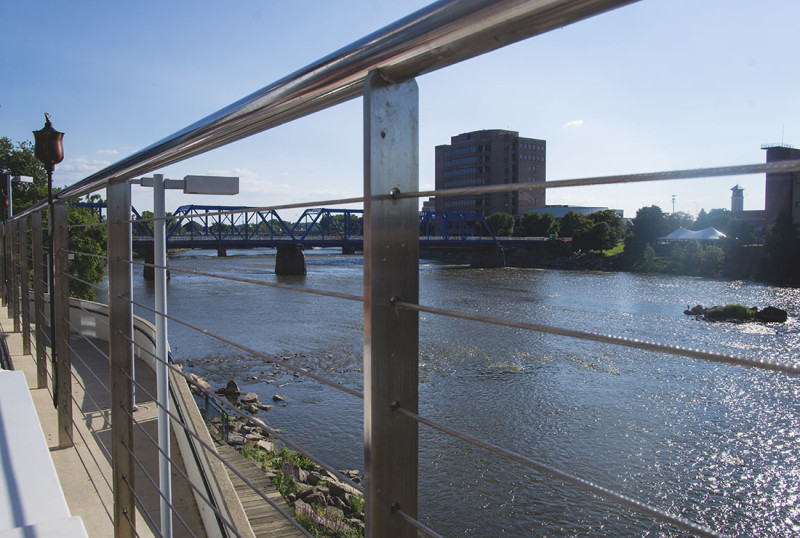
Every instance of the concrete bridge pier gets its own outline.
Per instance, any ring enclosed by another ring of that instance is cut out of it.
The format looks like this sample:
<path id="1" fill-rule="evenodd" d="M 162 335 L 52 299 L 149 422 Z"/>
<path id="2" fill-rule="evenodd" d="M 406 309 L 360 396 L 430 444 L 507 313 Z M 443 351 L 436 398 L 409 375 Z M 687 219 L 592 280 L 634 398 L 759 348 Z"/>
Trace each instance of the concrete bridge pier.
<path id="1" fill-rule="evenodd" d="M 307 274 L 304 250 L 302 245 L 292 245 L 288 246 L 281 246 L 277 247 L 275 267 L 275 274 L 282 276 L 302 276 Z"/>
<path id="2" fill-rule="evenodd" d="M 145 265 L 143 269 L 143 279 L 153 281 L 155 276 L 155 268 L 151 265 L 155 263 L 154 250 L 153 245 L 148 245 L 142 253 L 144 259 L 144 263 L 149 265 Z M 167 269 L 167 278 L 170 278 L 170 273 Z M 169 265 L 167 257 L 166 265 Z"/>
<path id="3" fill-rule="evenodd" d="M 217 256 L 220 257 L 227 257 L 227 248 L 225 247 L 218 246 L 217 249 Z"/>
<path id="4" fill-rule="evenodd" d="M 500 245 L 492 244 L 493 245 L 479 246 L 472 247 L 470 267 L 474 268 L 493 268 L 506 267 L 506 259 L 504 250 Z"/>
<path id="5" fill-rule="evenodd" d="M 342 254 L 345 255 L 351 255 L 356 253 L 356 248 L 353 246 L 342 246 Z"/>

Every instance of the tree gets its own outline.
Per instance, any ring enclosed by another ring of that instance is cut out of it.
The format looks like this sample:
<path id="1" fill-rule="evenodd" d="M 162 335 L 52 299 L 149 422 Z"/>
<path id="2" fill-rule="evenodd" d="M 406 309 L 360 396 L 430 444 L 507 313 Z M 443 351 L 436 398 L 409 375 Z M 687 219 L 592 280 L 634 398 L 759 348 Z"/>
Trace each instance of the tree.
<path id="1" fill-rule="evenodd" d="M 521 234 L 526 237 L 548 237 L 559 232 L 559 227 L 558 223 L 552 214 L 532 211 L 522 216 L 520 220 L 520 226 Z"/>
<path id="2" fill-rule="evenodd" d="M 670 233 L 680 227 L 682 227 L 690 230 L 694 228 L 695 222 L 694 218 L 688 213 L 679 211 L 671 214 L 665 215 L 667 233 Z"/>
<path id="3" fill-rule="evenodd" d="M 623 237 L 624 231 L 621 217 L 614 210 L 604 210 L 590 214 L 589 219 L 594 223 L 590 231 L 591 241 L 593 245 L 592 250 L 605 250 L 614 248 Z"/>
<path id="4" fill-rule="evenodd" d="M 97 217 L 85 208 L 69 206 L 67 214 L 68 225 L 84 225 L 79 228 L 71 228 L 68 239 L 68 249 L 74 252 L 86 253 L 92 256 L 76 254 L 69 262 L 69 272 L 82 280 L 70 279 L 70 296 L 88 300 L 96 300 L 96 289 L 84 282 L 95 283 L 102 282 L 105 274 L 105 261 L 94 256 L 106 256 L 106 227 L 92 224 L 98 224 Z"/>
<path id="5" fill-rule="evenodd" d="M 664 236 L 670 232 L 663 212 L 660 207 L 654 205 L 652 206 L 640 208 L 637 212 L 636 217 L 633 219 L 631 233 L 625 240 L 625 254 L 635 259 L 641 258 L 644 252 L 645 246 L 654 242 L 656 238 Z"/>
<path id="6" fill-rule="evenodd" d="M 13 210 L 15 214 L 47 197 L 47 177 L 43 165 L 35 158 L 33 142 L 27 141 L 13 143 L 8 137 L 0 137 L 0 173 L 31 176 L 34 182 L 28 186 L 12 182 Z M 70 229 L 68 249 L 73 251 L 105 256 L 106 251 L 106 243 L 105 226 L 84 226 Z M 78 278 L 90 283 L 102 282 L 104 274 L 104 261 L 99 258 L 76 255 L 69 265 L 69 271 Z M 84 208 L 68 207 L 68 225 L 96 223 L 96 217 L 92 216 L 90 211 Z M 70 296 L 93 300 L 96 296 L 94 288 L 71 278 L 70 283 Z M 46 212 L 42 223 L 45 230 L 47 223 Z M 94 202 L 99 199 L 94 195 Z"/>
<path id="7" fill-rule="evenodd" d="M 19 142 L 15 144 L 7 137 L 0 137 L 0 173 L 7 174 L 28 176 L 33 178 L 33 184 L 12 183 L 13 210 L 16 214 L 34 203 L 47 197 L 47 177 L 43 165 L 35 158 L 33 144 L 29 141 Z M 2 215 L 5 216 L 5 207 Z"/>
<path id="8" fill-rule="evenodd" d="M 496 213 L 486 217 L 487 223 L 495 236 L 509 236 L 513 235 L 514 224 L 514 220 L 513 216 L 507 213 Z"/>
<path id="9" fill-rule="evenodd" d="M 559 224 L 560 235 L 564 237 L 572 237 L 573 241 L 589 231 L 592 225 L 592 221 L 584 214 L 573 211 L 568 211 L 561 220 Z"/>

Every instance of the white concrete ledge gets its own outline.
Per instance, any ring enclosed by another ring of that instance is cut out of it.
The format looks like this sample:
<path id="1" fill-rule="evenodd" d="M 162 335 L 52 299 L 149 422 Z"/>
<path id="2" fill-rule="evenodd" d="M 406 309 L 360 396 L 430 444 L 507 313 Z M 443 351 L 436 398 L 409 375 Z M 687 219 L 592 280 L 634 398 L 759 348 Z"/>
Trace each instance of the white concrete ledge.
<path id="1" fill-rule="evenodd" d="M 19 371 L 0 371 L 0 537 L 25 536 L 65 536 L 70 537 L 87 536 L 81 519 L 71 517 L 23 372 Z"/>

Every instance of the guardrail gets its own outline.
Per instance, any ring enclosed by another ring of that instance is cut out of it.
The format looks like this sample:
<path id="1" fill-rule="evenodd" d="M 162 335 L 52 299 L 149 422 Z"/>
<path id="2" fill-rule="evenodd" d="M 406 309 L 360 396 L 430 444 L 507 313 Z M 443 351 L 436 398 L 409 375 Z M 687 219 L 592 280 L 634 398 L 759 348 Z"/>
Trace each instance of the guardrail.
<path id="1" fill-rule="evenodd" d="M 165 258 L 148 265 L 131 259 L 131 194 L 129 179 L 363 95 L 365 175 L 363 197 L 254 208 L 260 211 L 364 203 L 364 296 L 354 296 L 338 292 L 203 273 L 209 277 L 364 303 L 364 392 L 352 389 L 285 362 L 280 366 L 364 401 L 365 460 L 366 482 L 363 487 L 339 476 L 366 497 L 366 535 L 373 536 L 438 535 L 418 520 L 418 425 L 423 424 L 597 496 L 603 497 L 682 531 L 702 536 L 717 536 L 716 532 L 664 509 L 640 501 L 534 459 L 462 433 L 418 414 L 419 312 L 448 317 L 793 374 L 800 373 L 797 366 L 582 331 L 429 307 L 420 303 L 418 278 L 419 198 L 605 184 L 685 179 L 800 169 L 799 161 L 618 176 L 419 192 L 418 173 L 418 91 L 414 77 L 625 4 L 627 0 L 562 0 L 494 1 L 440 1 L 285 78 L 57 193 L 52 207 L 41 201 L 3 225 L 3 254 L 8 270 L 3 277 L 10 308 L 24 331 L 36 327 L 36 353 L 41 366 L 40 383 L 52 374 L 63 430 L 62 447 L 71 442 L 69 283 L 80 279 L 68 272 L 68 256 L 99 256 L 69 249 L 66 202 L 106 188 L 108 219 L 94 225 L 106 227 L 109 309 L 109 350 L 112 442 L 109 451 L 113 465 L 114 519 L 117 537 L 136 535 L 135 506 L 139 504 L 131 480 L 136 463 L 130 444 L 134 425 L 133 390 L 138 386 L 130 366 L 137 346 L 133 332 L 132 306 L 151 312 L 159 323 L 177 323 L 266 361 L 274 360 L 267 354 L 168 314 L 164 305 L 148 305 L 134 300 L 131 289 L 132 266 L 145 265 L 165 273 Z M 43 286 L 42 211 L 53 223 L 55 275 L 55 361 L 48 372 L 44 329 Z M 202 444 L 209 456 L 216 453 L 158 395 L 151 395 L 161 408 L 159 434 L 171 423 Z M 169 479 L 162 468 L 158 482 L 162 493 L 161 522 L 150 521 L 150 527 L 171 536 L 173 507 L 169 495 Z M 166 373 L 181 375 L 158 346 L 149 353 L 157 364 L 159 392 L 166 388 Z M 29 300 L 29 263 L 33 264 L 34 315 L 26 311 Z M 268 434 L 291 445 L 289 438 L 243 415 Z M 241 530 L 226 520 L 218 532 L 238 536 Z M 156 328 L 158 339 L 166 338 L 166 329 Z M 165 221 L 150 220 L 163 231 Z M 169 453 L 162 463 L 169 473 Z"/>

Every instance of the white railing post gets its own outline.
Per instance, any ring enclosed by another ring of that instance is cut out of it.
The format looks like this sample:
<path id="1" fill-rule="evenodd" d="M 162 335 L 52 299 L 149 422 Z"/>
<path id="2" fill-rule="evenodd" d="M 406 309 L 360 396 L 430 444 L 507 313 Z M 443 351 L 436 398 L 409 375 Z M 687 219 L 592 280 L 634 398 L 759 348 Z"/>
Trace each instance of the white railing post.
<path id="1" fill-rule="evenodd" d="M 134 497 L 131 490 L 134 486 L 134 475 L 133 460 L 128 450 L 133 450 L 133 423 L 131 418 L 133 411 L 132 380 L 132 347 L 128 338 L 133 339 L 131 307 L 132 294 L 131 287 L 131 265 L 127 261 L 131 251 L 131 190 L 129 182 L 110 182 L 107 187 L 108 231 L 107 235 L 109 320 L 110 394 L 111 407 L 114 514 L 115 538 L 132 538 L 135 534 L 135 512 Z"/>
<path id="2" fill-rule="evenodd" d="M 365 80 L 364 97 L 365 148 L 364 275 L 364 372 L 365 393 L 364 416 L 366 491 L 366 536 L 379 537 L 414 537 L 418 531 L 393 513 L 398 508 L 411 517 L 417 517 L 418 430 L 417 423 L 392 411 L 395 402 L 416 413 L 418 407 L 418 313 L 411 311 L 396 310 L 392 305 L 393 298 L 416 304 L 418 300 L 418 203 L 416 199 L 392 199 L 390 193 L 418 191 L 418 90 L 415 80 L 391 84 L 374 71 Z"/>
<path id="3" fill-rule="evenodd" d="M 159 485 L 161 492 L 161 534 L 166 538 L 172 537 L 172 513 L 170 507 L 172 499 L 170 452 L 170 425 L 167 410 L 169 406 L 169 388 L 167 320 L 163 317 L 167 314 L 167 274 L 166 267 L 167 261 L 166 248 L 164 176 L 160 174 L 153 174 L 154 214 L 153 228 L 154 234 L 154 249 L 155 303 L 156 349 L 157 399 L 160 404 L 158 411 L 158 442 L 161 449 L 159 456 Z"/>
<path id="4" fill-rule="evenodd" d="M 53 279 L 54 287 L 50 298 L 54 303 L 56 341 L 51 344 L 56 357 L 58 374 L 55 378 L 58 384 L 57 397 L 59 440 L 59 447 L 72 447 L 72 382 L 71 359 L 69 341 L 70 337 L 69 316 L 69 295 L 68 256 L 67 203 L 57 203 L 53 206 L 53 262 L 54 272 Z"/>

